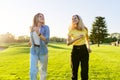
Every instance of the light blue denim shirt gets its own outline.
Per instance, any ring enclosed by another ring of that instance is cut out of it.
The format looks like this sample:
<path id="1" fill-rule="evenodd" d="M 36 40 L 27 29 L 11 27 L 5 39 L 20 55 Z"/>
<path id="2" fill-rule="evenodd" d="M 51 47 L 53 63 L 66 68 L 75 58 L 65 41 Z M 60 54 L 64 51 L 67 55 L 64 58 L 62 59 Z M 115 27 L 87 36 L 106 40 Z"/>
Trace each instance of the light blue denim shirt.
<path id="1" fill-rule="evenodd" d="M 46 25 L 45 25 L 41 27 L 40 32 L 46 39 L 46 41 L 42 41 L 44 40 L 40 39 L 40 54 L 47 54 L 48 52 L 48 47 L 47 46 L 49 45 L 47 45 L 49 41 L 50 35 L 50 31 L 48 26 Z M 32 37 L 32 31 L 30 34 L 30 37 L 32 44 L 30 51 L 31 54 L 35 54 L 34 46 L 35 48 L 34 43 Z"/>

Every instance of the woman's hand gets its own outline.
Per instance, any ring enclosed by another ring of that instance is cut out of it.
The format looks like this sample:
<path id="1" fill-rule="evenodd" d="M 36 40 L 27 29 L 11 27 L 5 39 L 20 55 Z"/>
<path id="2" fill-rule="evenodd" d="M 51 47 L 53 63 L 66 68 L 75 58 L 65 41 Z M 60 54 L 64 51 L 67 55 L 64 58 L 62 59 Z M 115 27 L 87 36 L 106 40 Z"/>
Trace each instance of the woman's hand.
<path id="1" fill-rule="evenodd" d="M 82 33 L 81 35 L 78 36 L 79 39 L 83 37 Z"/>
<path id="2" fill-rule="evenodd" d="M 34 31 L 34 27 L 30 26 L 30 32 L 33 32 Z"/>
<path id="3" fill-rule="evenodd" d="M 75 42 L 76 41 L 82 38 L 83 36 L 84 35 L 79 35 L 78 37 L 72 40 L 70 35 L 69 37 L 68 35 L 67 44 L 68 46 Z"/>
<path id="4" fill-rule="evenodd" d="M 90 53 L 92 52 L 90 48 L 87 49 L 89 54 Z"/>
<path id="5" fill-rule="evenodd" d="M 31 42 L 29 40 L 28 44 L 29 48 L 31 46 Z"/>
<path id="6" fill-rule="evenodd" d="M 40 34 L 39 29 L 37 29 L 35 30 L 38 35 Z"/>

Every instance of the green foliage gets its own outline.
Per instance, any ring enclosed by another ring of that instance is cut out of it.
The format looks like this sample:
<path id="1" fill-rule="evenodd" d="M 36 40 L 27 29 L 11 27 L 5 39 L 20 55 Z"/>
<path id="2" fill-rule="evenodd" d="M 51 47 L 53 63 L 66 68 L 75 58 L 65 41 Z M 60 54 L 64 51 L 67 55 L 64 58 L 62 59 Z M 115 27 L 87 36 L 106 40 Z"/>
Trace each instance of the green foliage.
<path id="1" fill-rule="evenodd" d="M 55 37 L 51 37 L 50 40 L 50 42 L 66 42 L 66 39 L 64 38 Z"/>
<path id="2" fill-rule="evenodd" d="M 95 23 L 94 21 L 92 25 L 91 35 L 90 33 L 90 38 L 93 43 L 98 43 L 98 46 L 100 42 L 104 42 L 102 41 L 107 37 L 108 33 L 107 32 L 107 28 L 105 20 L 104 19 L 106 18 L 99 16 L 98 15 L 95 19 Z"/>
<path id="3" fill-rule="evenodd" d="M 120 33 L 113 33 L 109 35 L 111 36 L 109 37 L 116 38 L 118 40 L 120 40 Z"/>
<path id="4" fill-rule="evenodd" d="M 4 34 L 0 34 L 0 44 L 3 43 L 11 43 L 20 42 L 18 43 L 23 42 L 28 42 L 30 38 L 29 36 L 25 35 L 18 36 L 18 38 L 16 37 L 12 34 L 8 32 Z M 16 38 L 17 38 L 17 39 L 16 40 Z"/>
<path id="5" fill-rule="evenodd" d="M 8 32 L 5 34 L 0 34 L 0 43 L 8 43 L 15 42 L 15 36 Z"/>
<path id="6" fill-rule="evenodd" d="M 109 43 L 114 42 L 118 40 L 114 37 L 115 38 L 108 37 L 110 38 L 105 38 L 103 42 L 104 43 L 108 43 L 111 44 Z"/>
<path id="7" fill-rule="evenodd" d="M 102 46 L 98 48 L 97 45 L 91 45 L 92 53 L 90 53 L 89 74 L 89 79 L 92 80 L 116 80 L 120 79 L 120 52 L 119 54 L 120 47 L 118 47 L 107 45 L 100 45 Z M 0 51 L 0 80 L 29 80 L 29 68 L 30 68 L 29 64 L 30 60 L 29 47 L 27 47 L 27 44 L 23 43 L 25 44 L 19 44 L 13 45 L 7 49 Z M 71 74 L 70 59 L 70 55 L 72 47 L 73 46 L 66 46 L 65 44 L 57 43 L 51 43 L 48 45 L 49 53 L 48 70 L 47 80 L 71 80 Z M 78 74 L 79 78 L 78 80 L 80 80 L 80 67 L 79 70 Z"/>

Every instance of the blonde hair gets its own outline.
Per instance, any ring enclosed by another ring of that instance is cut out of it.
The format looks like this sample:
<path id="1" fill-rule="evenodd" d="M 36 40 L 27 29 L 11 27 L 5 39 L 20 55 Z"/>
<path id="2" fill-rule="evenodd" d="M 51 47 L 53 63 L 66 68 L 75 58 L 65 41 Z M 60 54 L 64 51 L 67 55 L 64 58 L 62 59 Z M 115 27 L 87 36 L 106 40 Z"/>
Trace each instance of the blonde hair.
<path id="1" fill-rule="evenodd" d="M 42 14 L 44 18 L 44 15 L 42 13 L 38 13 L 34 16 L 33 20 L 33 24 L 32 27 L 34 27 L 38 25 L 38 17 Z M 44 21 L 42 24 L 43 26 L 45 23 L 45 18 Z"/>
<path id="2" fill-rule="evenodd" d="M 73 29 L 82 30 L 86 27 L 85 26 L 83 22 L 81 17 L 78 15 L 74 15 L 71 17 L 76 16 L 77 17 L 79 21 L 77 22 L 79 23 L 75 24 L 74 25 L 73 21 L 69 29 Z"/>

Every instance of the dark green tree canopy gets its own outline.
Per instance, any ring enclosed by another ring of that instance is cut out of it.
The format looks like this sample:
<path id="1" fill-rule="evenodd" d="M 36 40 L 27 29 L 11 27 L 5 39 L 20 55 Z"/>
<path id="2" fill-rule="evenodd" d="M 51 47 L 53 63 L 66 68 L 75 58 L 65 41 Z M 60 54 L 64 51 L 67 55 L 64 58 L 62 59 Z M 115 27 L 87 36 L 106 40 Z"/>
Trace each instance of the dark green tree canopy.
<path id="1" fill-rule="evenodd" d="M 90 40 L 94 43 L 98 43 L 98 47 L 100 43 L 101 42 L 107 37 L 108 33 L 106 24 L 105 17 L 98 16 L 94 19 L 96 20 L 93 22 L 90 36 Z"/>

